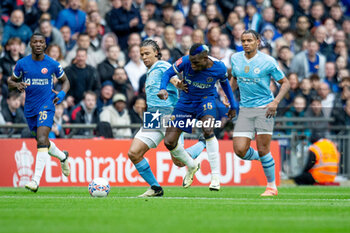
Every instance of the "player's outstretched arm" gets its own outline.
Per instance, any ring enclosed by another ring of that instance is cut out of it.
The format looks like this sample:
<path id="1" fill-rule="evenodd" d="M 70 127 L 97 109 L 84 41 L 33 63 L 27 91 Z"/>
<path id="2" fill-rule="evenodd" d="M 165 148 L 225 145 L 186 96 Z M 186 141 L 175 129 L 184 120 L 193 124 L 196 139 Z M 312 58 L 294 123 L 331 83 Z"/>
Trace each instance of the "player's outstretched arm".
<path id="1" fill-rule="evenodd" d="M 166 100 L 168 97 L 167 86 L 170 80 L 170 78 L 177 74 L 175 72 L 173 68 L 174 67 L 169 67 L 167 71 L 165 71 L 162 77 L 160 88 L 160 89 L 157 95 L 160 99 Z"/>
<path id="2" fill-rule="evenodd" d="M 285 77 L 278 81 L 279 84 L 281 84 L 280 89 L 278 94 L 273 101 L 266 106 L 267 107 L 266 116 L 268 118 L 274 117 L 275 116 L 278 105 L 290 88 L 290 84 L 287 78 Z"/>
<path id="3" fill-rule="evenodd" d="M 8 86 L 10 90 L 14 90 L 16 89 L 21 92 L 25 91 L 25 88 L 31 84 L 29 84 L 24 82 L 23 83 L 21 79 L 17 79 L 16 77 L 12 75 L 12 76 L 8 78 L 7 83 L 8 81 Z"/>
<path id="4" fill-rule="evenodd" d="M 229 119 L 233 119 L 231 118 L 235 117 L 236 113 L 237 104 L 233 95 L 233 91 L 232 90 L 229 82 L 228 79 L 225 79 L 225 81 L 221 82 L 220 83 L 223 90 L 225 94 L 228 98 L 230 103 L 230 111 L 229 109 L 228 115 Z"/>
<path id="5" fill-rule="evenodd" d="M 186 83 L 185 83 L 177 77 L 175 76 L 170 79 L 170 83 L 172 83 L 177 89 L 185 91 L 187 94 L 188 90 L 188 87 Z"/>
<path id="6" fill-rule="evenodd" d="M 60 104 L 64 99 L 67 92 L 69 91 L 70 87 L 70 83 L 66 75 L 67 74 L 63 74 L 63 75 L 59 80 L 61 83 L 62 81 L 62 90 L 59 92 L 52 90 L 56 95 L 55 99 L 53 101 L 54 104 Z"/>

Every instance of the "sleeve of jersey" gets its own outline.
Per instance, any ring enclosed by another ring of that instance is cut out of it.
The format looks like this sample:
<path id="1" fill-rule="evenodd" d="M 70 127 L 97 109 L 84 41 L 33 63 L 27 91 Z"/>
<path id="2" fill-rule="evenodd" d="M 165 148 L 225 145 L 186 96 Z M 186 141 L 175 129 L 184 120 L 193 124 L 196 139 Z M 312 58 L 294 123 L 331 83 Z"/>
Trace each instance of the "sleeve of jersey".
<path id="1" fill-rule="evenodd" d="M 13 76 L 18 79 L 21 79 L 22 77 L 22 69 L 20 61 L 19 63 L 18 61 L 15 67 L 13 72 Z"/>
<path id="2" fill-rule="evenodd" d="M 182 70 L 183 61 L 182 60 L 183 58 L 181 57 L 180 59 L 164 72 L 161 83 L 160 90 L 164 89 L 166 90 L 168 84 L 172 76 L 179 74 Z"/>
<path id="3" fill-rule="evenodd" d="M 61 77 L 65 74 L 64 73 L 62 66 L 58 63 L 54 66 L 56 66 L 55 73 L 55 74 L 57 78 L 58 79 L 63 78 Z"/>
<path id="4" fill-rule="evenodd" d="M 272 63 L 271 76 L 277 81 L 278 81 L 284 78 L 285 76 L 285 75 L 281 69 L 280 68 L 276 61 L 273 61 Z"/>
<path id="5" fill-rule="evenodd" d="M 228 98 L 230 103 L 230 108 L 232 109 L 236 109 L 237 107 L 237 102 L 236 102 L 230 85 L 228 79 L 227 79 L 224 81 L 220 82 L 222 88 L 224 92 Z"/>

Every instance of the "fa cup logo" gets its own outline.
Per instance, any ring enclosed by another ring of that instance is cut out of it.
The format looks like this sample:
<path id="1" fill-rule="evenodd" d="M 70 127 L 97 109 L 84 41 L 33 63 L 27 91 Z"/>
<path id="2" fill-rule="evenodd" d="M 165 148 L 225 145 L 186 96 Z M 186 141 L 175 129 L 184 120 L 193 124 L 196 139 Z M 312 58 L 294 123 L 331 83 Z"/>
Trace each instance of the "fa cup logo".
<path id="1" fill-rule="evenodd" d="M 30 181 L 33 174 L 33 172 L 31 168 L 34 162 L 34 158 L 31 152 L 27 147 L 25 142 L 23 142 L 21 150 L 15 152 L 15 159 L 17 167 L 17 172 L 14 173 L 13 179 L 13 183 L 14 187 L 21 187 L 23 186 Z"/>

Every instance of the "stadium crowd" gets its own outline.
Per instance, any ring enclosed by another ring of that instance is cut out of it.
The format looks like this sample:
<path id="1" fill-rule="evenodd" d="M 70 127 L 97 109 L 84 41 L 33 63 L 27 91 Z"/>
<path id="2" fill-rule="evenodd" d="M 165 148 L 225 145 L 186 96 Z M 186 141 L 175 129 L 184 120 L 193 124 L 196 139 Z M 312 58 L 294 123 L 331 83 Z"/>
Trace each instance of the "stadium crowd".
<path id="1" fill-rule="evenodd" d="M 8 91 L 7 82 L 17 61 L 31 52 L 28 42 L 33 32 L 40 32 L 45 36 L 47 45 L 46 53 L 61 64 L 71 83 L 71 88 L 65 101 L 57 107 L 50 138 L 63 138 L 70 134 L 85 136 L 94 136 L 92 130 L 62 130 L 62 123 L 98 124 L 101 129 L 109 125 L 129 125 L 133 123 L 142 123 L 142 117 L 146 107 L 144 92 L 147 69 L 140 57 L 140 45 L 143 40 L 150 39 L 156 40 L 161 49 L 162 59 L 171 63 L 189 53 L 189 49 L 193 43 L 206 43 L 210 48 L 210 55 L 219 59 L 230 69 L 230 58 L 233 53 L 243 50 L 240 37 L 244 30 L 253 29 L 261 34 L 261 50 L 275 57 L 291 85 L 291 90 L 280 104 L 277 116 L 294 117 L 334 117 L 333 125 L 350 125 L 350 0 L 325 0 L 321 1 L 303 0 L 253 0 L 249 1 L 237 0 L 2 0 L 0 4 L 0 40 L 1 44 L 0 73 L 1 86 L 0 91 L 0 124 L 25 123 L 23 108 L 25 98 L 24 93 Z M 131 137 L 136 133 L 132 129 L 124 128 L 112 130 L 110 137 Z M 221 138 L 228 138 L 232 136 L 229 126 L 217 134 Z M 17 129 L 1 129 L 1 133 L 22 133 L 23 137 L 28 136 L 25 129 L 21 132 Z M 328 123 L 318 124 L 318 130 L 327 130 Z M 271 89 L 277 93 L 278 85 L 271 81 Z M 55 86 L 56 91 L 62 90 L 58 82 Z M 224 99 L 223 91 L 219 90 L 219 98 Z M 299 133 L 311 134 L 310 130 L 306 129 Z M 238 99 L 239 95 L 237 90 L 235 94 Z M 291 133 L 287 131 L 275 133 Z"/>

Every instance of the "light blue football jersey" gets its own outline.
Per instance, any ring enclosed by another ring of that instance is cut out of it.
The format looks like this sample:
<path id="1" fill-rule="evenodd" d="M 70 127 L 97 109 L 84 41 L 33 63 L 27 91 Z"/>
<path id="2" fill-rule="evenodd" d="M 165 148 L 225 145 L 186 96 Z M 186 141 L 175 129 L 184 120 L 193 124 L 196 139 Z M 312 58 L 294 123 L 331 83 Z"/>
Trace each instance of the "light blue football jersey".
<path id="1" fill-rule="evenodd" d="M 165 110 L 171 108 L 171 112 L 178 100 L 178 90 L 174 85 L 170 83 L 167 85 L 168 97 L 166 101 L 160 99 L 157 95 L 159 91 L 163 74 L 172 65 L 165 61 L 158 61 L 152 65 L 150 69 L 148 69 L 147 74 L 145 85 L 145 89 L 148 108 L 148 111 L 154 111 L 152 110 L 159 107 Z"/>
<path id="2" fill-rule="evenodd" d="M 264 106 L 272 102 L 274 98 L 273 94 L 270 89 L 270 84 L 271 76 L 274 80 L 278 81 L 285 77 L 284 73 L 282 72 L 274 58 L 266 54 L 259 51 L 257 53 L 254 57 L 248 60 L 244 55 L 244 51 L 236 53 L 231 56 L 232 74 L 237 80 L 237 82 L 240 92 L 240 106 L 245 107 L 255 107 Z"/>

